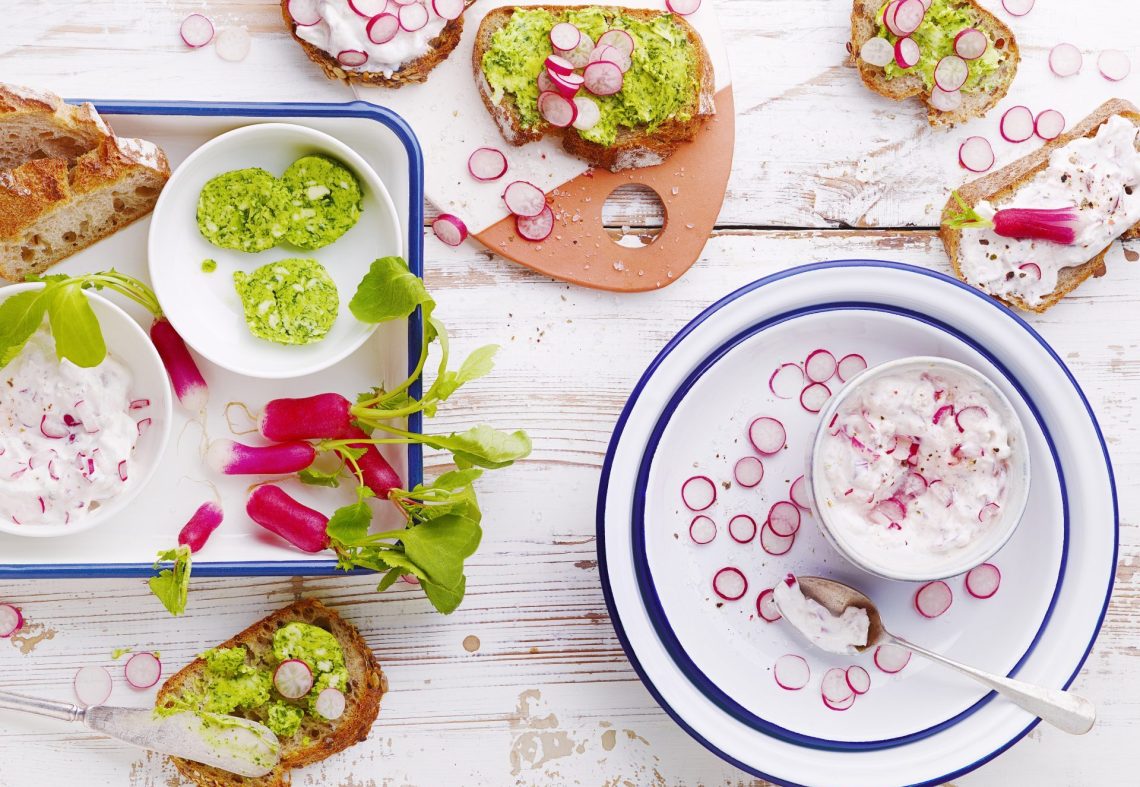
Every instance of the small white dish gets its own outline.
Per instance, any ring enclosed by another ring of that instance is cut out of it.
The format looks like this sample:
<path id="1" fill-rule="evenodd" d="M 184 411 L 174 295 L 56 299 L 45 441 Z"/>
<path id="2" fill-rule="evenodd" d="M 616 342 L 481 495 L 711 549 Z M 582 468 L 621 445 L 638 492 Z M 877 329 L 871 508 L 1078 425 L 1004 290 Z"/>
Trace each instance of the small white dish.
<path id="1" fill-rule="evenodd" d="M 132 455 L 132 469 L 121 493 L 109 500 L 102 502 L 94 512 L 71 524 L 43 525 L 20 525 L 0 520 L 0 532 L 29 537 L 54 537 L 72 535 L 90 530 L 113 519 L 127 507 L 149 483 L 167 446 L 172 424 L 172 397 L 168 377 L 160 357 L 146 332 L 116 304 L 88 290 L 86 294 L 100 325 L 109 354 L 117 359 L 129 369 L 132 379 L 130 393 L 131 399 L 150 399 L 150 404 L 144 415 L 151 419 L 151 424 L 139 437 Z M 43 288 L 41 283 L 22 283 L 0 288 L 0 301 L 24 291 Z"/>
<path id="2" fill-rule="evenodd" d="M 170 322 L 193 349 L 219 366 L 239 374 L 266 379 L 295 378 L 327 369 L 359 348 L 377 327 L 356 320 L 347 306 L 374 259 L 403 253 L 398 213 L 382 180 L 365 160 L 338 139 L 309 127 L 283 123 L 264 123 L 245 126 L 220 135 L 199 147 L 177 169 L 162 192 L 151 219 L 148 244 L 149 269 L 152 285 Z M 233 170 L 259 167 L 278 177 L 297 159 L 308 154 L 323 154 L 341 162 L 356 174 L 364 190 L 362 214 L 356 225 L 333 243 L 313 251 L 282 245 L 257 254 L 216 247 L 200 234 L 195 216 L 201 188 L 213 177 Z M 237 270 L 249 272 L 262 265 L 287 258 L 312 258 L 323 264 L 336 284 L 340 301 L 338 318 L 323 340 L 307 345 L 284 345 L 257 338 L 250 333 L 232 277 Z M 212 272 L 202 271 L 203 260 L 214 259 L 218 267 Z"/>
<path id="3" fill-rule="evenodd" d="M 990 559 L 1009 541 L 1022 519 L 1028 500 L 1031 464 L 1028 439 L 1017 411 L 1001 389 L 985 375 L 969 365 L 943 357 L 916 356 L 900 358 L 868 368 L 849 380 L 831 398 L 820 414 L 814 438 L 811 443 L 806 476 L 819 529 L 830 544 L 842 555 L 859 568 L 885 578 L 906 581 L 929 581 L 957 576 Z M 1008 428 L 1012 452 L 1010 462 L 1009 484 L 998 524 L 967 549 L 954 553 L 946 560 L 927 567 L 905 567 L 863 547 L 842 528 L 835 525 L 835 508 L 829 504 L 824 484 L 814 482 L 824 476 L 822 464 L 822 443 L 830 437 L 826 426 L 851 397 L 884 375 L 905 374 L 912 371 L 956 374 L 969 379 L 999 411 L 1001 420 Z"/>

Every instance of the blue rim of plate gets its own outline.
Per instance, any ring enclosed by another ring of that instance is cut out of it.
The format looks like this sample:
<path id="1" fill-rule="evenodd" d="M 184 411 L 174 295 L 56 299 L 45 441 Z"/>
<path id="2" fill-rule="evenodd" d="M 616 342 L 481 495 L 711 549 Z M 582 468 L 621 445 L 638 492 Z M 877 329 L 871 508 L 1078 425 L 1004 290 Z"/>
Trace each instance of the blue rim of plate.
<path id="1" fill-rule="evenodd" d="M 86 99 L 68 99 L 69 103 L 92 102 L 101 115 L 139 115 L 268 118 L 357 118 L 378 122 L 390 130 L 401 142 L 408 156 L 409 193 L 407 239 L 409 270 L 423 279 L 423 194 L 424 164 L 422 152 L 415 133 L 402 117 L 388 108 L 361 101 L 344 103 L 133 101 Z M 336 560 L 317 560 L 194 562 L 194 574 L 199 577 L 337 575 L 376 573 L 369 569 L 339 570 Z M 35 578 L 117 578 L 154 576 L 152 563 L 68 563 L 64 564 L 0 564 L 0 579 Z M 423 334 L 422 311 L 418 308 L 408 319 L 408 374 L 415 373 Z M 408 483 L 411 488 L 423 480 L 422 445 L 408 445 Z M 422 414 L 409 416 L 408 431 L 422 432 Z M 409 392 L 417 399 L 422 395 L 422 377 L 415 382 Z"/>
<path id="2" fill-rule="evenodd" d="M 806 735 L 789 730 L 754 714 L 735 700 L 708 677 L 688 655 L 670 623 L 659 597 L 648 560 L 645 537 L 645 505 L 649 474 L 661 439 L 677 408 L 689 394 L 694 384 L 727 354 L 744 342 L 770 329 L 806 316 L 844 311 L 869 311 L 901 316 L 930 326 L 951 336 L 977 352 L 993 365 L 1015 389 L 1034 417 L 1046 443 L 1059 479 L 1063 525 L 1061 558 L 1053 592 L 1042 620 L 1027 649 L 1007 674 L 1012 677 L 1032 654 L 1051 619 L 1066 572 L 1070 529 L 1070 517 L 1067 487 L 1053 438 L 1038 408 L 1021 383 L 1002 363 L 978 343 L 951 326 L 909 309 L 872 303 L 840 301 L 821 303 L 789 310 L 742 329 L 707 355 L 677 388 L 658 416 L 645 447 L 635 482 L 631 531 L 634 568 L 643 602 L 657 636 L 677 667 L 697 690 L 722 711 L 751 728 L 796 745 L 831 751 L 880 751 L 925 739 L 957 724 L 976 712 L 997 695 L 991 691 L 970 706 L 950 717 L 925 729 L 888 739 L 872 741 L 840 741 Z"/>
<path id="3" fill-rule="evenodd" d="M 602 589 L 608 613 L 620 643 L 642 683 L 664 711 L 695 740 L 718 757 L 743 771 L 785 787 L 806 787 L 801 784 L 768 774 L 727 754 L 699 733 L 667 702 L 642 665 L 621 622 L 609 576 L 608 561 L 606 557 L 605 521 L 607 493 L 615 452 L 633 407 L 648 382 L 666 357 L 694 330 L 717 311 L 746 294 L 789 277 L 820 270 L 847 268 L 886 269 L 929 277 L 966 292 L 999 311 L 1036 341 L 1053 360 L 1068 379 L 1083 404 L 1097 437 L 1106 466 L 1112 499 L 1114 528 L 1112 565 L 1116 565 L 1119 555 L 1119 504 L 1112 464 L 1102 431 L 1086 395 L 1066 365 L 1048 343 L 1023 319 L 1011 310 L 980 292 L 945 274 L 897 262 L 852 259 L 815 263 L 794 267 L 757 280 L 721 298 L 695 317 L 675 335 L 655 357 L 636 384 L 616 423 L 603 463 L 596 510 L 596 539 Z M 1036 727 L 1040 720 L 1035 718 L 1020 731 L 985 756 L 952 771 L 910 786 L 935 787 L 977 769 L 1006 751 Z M 1114 581 L 1114 572 L 1110 572 L 1104 600 L 1088 645 L 1063 687 L 1068 688 L 1078 675 L 1089 655 L 1105 620 Z"/>

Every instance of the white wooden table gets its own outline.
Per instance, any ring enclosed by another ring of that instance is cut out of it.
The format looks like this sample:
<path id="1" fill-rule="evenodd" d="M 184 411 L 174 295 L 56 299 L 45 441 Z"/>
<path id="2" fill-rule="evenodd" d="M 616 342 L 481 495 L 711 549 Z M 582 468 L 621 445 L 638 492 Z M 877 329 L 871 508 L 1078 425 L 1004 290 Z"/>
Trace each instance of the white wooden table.
<path id="1" fill-rule="evenodd" d="M 427 233 L 427 278 L 461 350 L 492 341 L 505 345 L 495 374 L 470 386 L 444 411 L 441 428 L 481 419 L 528 429 L 536 445 L 532 458 L 482 483 L 486 537 L 470 567 L 467 601 L 451 618 L 437 616 L 418 592 L 398 586 L 378 596 L 369 578 L 197 580 L 185 618 L 168 617 L 140 580 L 0 582 L 0 598 L 20 605 L 31 622 L 23 634 L 0 645 L 0 684 L 31 693 L 68 698 L 73 671 L 79 664 L 108 661 L 115 646 L 157 647 L 170 668 L 302 593 L 333 604 L 360 627 L 386 669 L 392 688 L 370 741 L 294 777 L 298 785 L 736 785 L 754 782 L 692 741 L 657 707 L 628 664 L 608 619 L 599 583 L 594 534 L 595 495 L 603 453 L 624 399 L 651 356 L 700 308 L 751 280 L 795 263 L 865 256 L 948 269 L 933 228 L 948 185 L 959 183 L 956 146 L 970 132 L 996 136 L 997 113 L 964 129 L 932 132 L 915 105 L 889 103 L 865 92 L 845 60 L 847 0 L 719 0 L 736 83 L 737 160 L 719 225 L 698 264 L 676 284 L 653 294 L 622 296 L 579 289 L 535 275 L 474 245 L 449 250 Z M 326 81 L 285 35 L 274 0 L 88 0 L 15 0 L 4 4 L 0 78 L 76 97 L 227 100 L 349 100 L 345 86 Z M 1140 731 L 1140 451 L 1140 258 L 1138 245 L 1110 259 L 1109 277 L 1088 283 L 1048 315 L 1031 320 L 1067 361 L 1085 388 L 1107 433 L 1120 485 L 1121 560 L 1109 619 L 1076 687 L 1098 703 L 1101 721 L 1091 735 L 1074 739 L 1040 727 L 999 759 L 957 782 L 964 785 L 1135 785 L 1135 749 Z M 1095 73 L 1096 48 L 1123 47 L 1140 69 L 1140 4 L 1109 0 L 1039 0 L 1035 11 L 1014 23 L 1025 57 L 1011 103 L 1059 107 L 1074 121 L 1110 94 L 1140 100 L 1140 73 L 1113 89 Z M 177 783 L 169 765 L 81 731 L 5 715 L 0 721 L 0 785 L 164 785 Z M 221 26 L 245 24 L 253 35 L 252 54 L 242 63 L 223 63 L 211 50 L 188 53 L 177 38 L 177 24 L 190 11 L 205 11 Z M 1086 50 L 1085 73 L 1063 85 L 1044 68 L 1047 50 L 1064 39 Z M 650 224 L 645 204 L 635 200 L 614 206 L 614 226 Z M 1027 151 L 996 141 L 999 163 Z"/>

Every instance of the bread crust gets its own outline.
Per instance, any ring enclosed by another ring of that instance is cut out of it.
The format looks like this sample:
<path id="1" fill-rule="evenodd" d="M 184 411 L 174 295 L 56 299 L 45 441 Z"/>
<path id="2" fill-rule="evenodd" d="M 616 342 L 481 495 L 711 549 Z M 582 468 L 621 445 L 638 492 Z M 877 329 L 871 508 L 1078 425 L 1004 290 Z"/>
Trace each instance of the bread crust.
<path id="1" fill-rule="evenodd" d="M 513 96 L 506 95 L 497 106 L 491 98 L 491 90 L 482 72 L 482 57 L 490 46 L 493 33 L 508 23 L 516 8 L 507 6 L 491 10 L 483 19 L 477 32 L 473 50 L 472 64 L 475 81 L 484 104 L 508 143 L 518 146 L 549 136 L 560 136 L 564 150 L 595 165 L 614 171 L 660 164 L 682 143 L 693 140 L 707 118 L 715 113 L 714 91 L 715 85 L 711 59 L 699 35 L 693 27 L 680 16 L 673 16 L 686 32 L 690 44 L 698 53 L 700 76 L 698 93 L 694 98 L 694 111 L 690 120 L 669 119 L 658 126 L 651 134 L 645 129 L 621 129 L 614 144 L 606 146 L 585 139 L 572 127 L 561 129 L 545 123 L 528 130 L 519 124 Z M 651 19 L 664 14 L 659 10 L 599 6 L 604 8 L 642 19 Z M 566 6 L 525 6 L 526 10 L 538 8 L 559 12 L 594 7 L 585 5 Z"/>
<path id="2" fill-rule="evenodd" d="M 983 199 L 995 204 L 1010 196 L 1046 167 L 1053 151 L 1078 138 L 1094 135 L 1099 127 L 1113 116 L 1121 115 L 1140 127 L 1140 111 L 1131 103 L 1122 99 L 1111 99 L 1101 105 L 1074 127 L 1030 154 L 961 187 L 957 192 L 971 208 Z M 1005 298 L 990 296 L 1008 305 L 1026 311 L 1045 312 L 1087 279 L 1106 274 L 1105 257 L 1112 243 L 1082 265 L 1061 269 L 1057 287 L 1038 305 L 1032 305 L 1020 298 Z M 970 284 L 961 270 L 958 256 L 963 230 L 950 227 L 945 223 L 962 209 L 951 195 L 943 209 L 939 234 L 955 274 L 963 281 Z M 1140 227 L 1140 222 L 1123 234 L 1121 238 L 1136 237 Z"/>
<path id="3" fill-rule="evenodd" d="M 67 104 L 57 95 L 0 82 L 0 127 L 9 132 L 0 142 L 0 170 L 13 169 L 34 159 L 45 158 L 62 158 L 69 165 L 113 134 L 90 103 L 75 105 Z"/>

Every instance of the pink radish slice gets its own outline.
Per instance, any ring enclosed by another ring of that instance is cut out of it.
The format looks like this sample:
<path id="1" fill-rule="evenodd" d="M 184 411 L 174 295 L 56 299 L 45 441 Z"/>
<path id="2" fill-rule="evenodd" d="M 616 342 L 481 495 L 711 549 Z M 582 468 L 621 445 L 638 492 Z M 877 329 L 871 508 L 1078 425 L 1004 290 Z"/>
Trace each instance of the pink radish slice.
<path id="1" fill-rule="evenodd" d="M 806 477 L 802 475 L 794 480 L 790 486 L 789 492 L 789 496 L 791 500 L 796 506 L 805 511 L 809 511 L 810 507 L 808 501 L 809 497 L 808 493 Z"/>
<path id="2" fill-rule="evenodd" d="M 940 580 L 927 583 L 918 590 L 914 599 L 914 604 L 917 611 L 926 618 L 935 618 L 943 614 L 951 607 L 953 596 L 950 586 Z"/>
<path id="3" fill-rule="evenodd" d="M 1029 13 L 1034 6 L 1036 0 L 1002 0 L 1002 5 L 1007 12 L 1014 16 L 1023 16 Z"/>
<path id="4" fill-rule="evenodd" d="M 577 108 L 577 115 L 573 123 L 573 127 L 579 130 L 588 130 L 596 126 L 600 119 L 600 108 L 596 101 L 586 96 L 577 96 L 573 100 Z"/>
<path id="5" fill-rule="evenodd" d="M 63 421 L 46 413 L 41 418 L 39 429 L 44 437 L 51 439 L 61 439 L 67 437 L 70 433 L 69 429 Z"/>
<path id="6" fill-rule="evenodd" d="M 423 28 L 429 20 L 429 13 L 425 5 L 417 4 L 404 5 L 399 8 L 398 13 L 399 24 L 402 29 L 408 32 L 414 32 Z"/>
<path id="7" fill-rule="evenodd" d="M 554 85 L 556 92 L 566 99 L 573 99 L 583 85 L 584 81 L 584 77 L 578 74 L 574 73 L 567 75 L 561 75 L 551 72 L 549 75 L 551 82 Z M 574 102 L 576 106 L 578 102 Z"/>
<path id="8" fill-rule="evenodd" d="M 568 22 L 561 22 L 554 25 L 549 33 L 549 37 L 552 47 L 557 50 L 568 51 L 575 49 L 581 41 L 582 34 L 578 27 Z"/>
<path id="9" fill-rule="evenodd" d="M 1080 72 L 1083 62 L 1083 56 L 1077 47 L 1069 43 L 1062 43 L 1053 47 L 1050 51 L 1048 60 L 1050 69 L 1054 74 L 1060 77 L 1067 77 L 1072 76 Z"/>
<path id="10" fill-rule="evenodd" d="M 858 354 L 849 354 L 844 356 L 838 361 L 837 368 L 837 375 L 841 382 L 846 382 L 867 368 L 868 364 L 864 357 Z"/>
<path id="11" fill-rule="evenodd" d="M 342 50 L 337 54 L 337 59 L 340 64 L 347 67 L 354 68 L 362 66 L 368 61 L 368 54 L 360 50 Z"/>
<path id="12" fill-rule="evenodd" d="M 155 685 L 160 679 L 162 672 L 161 662 L 154 654 L 144 652 L 132 655 L 125 664 L 124 674 L 128 684 L 137 689 L 146 689 Z"/>
<path id="13" fill-rule="evenodd" d="M 452 246 L 459 246 L 467 237 L 468 231 L 464 222 L 453 214 L 441 214 L 432 222 L 432 229 L 437 238 L 447 245 Z"/>
<path id="14" fill-rule="evenodd" d="M 1000 570 L 994 565 L 989 563 L 984 563 L 968 571 L 965 580 L 965 588 L 970 595 L 979 599 L 987 599 L 995 595 L 1000 586 L 1001 576 Z"/>
<path id="15" fill-rule="evenodd" d="M 967 62 L 956 55 L 948 55 L 940 60 L 934 69 L 934 78 L 937 85 L 941 89 L 948 92 L 960 90 L 967 80 L 969 73 L 969 68 Z"/>
<path id="16" fill-rule="evenodd" d="M 800 403 L 803 408 L 810 413 L 817 413 L 821 411 L 832 394 L 830 390 L 824 383 L 815 382 L 805 387 L 800 394 Z"/>
<path id="17" fill-rule="evenodd" d="M 565 96 L 555 92 L 548 92 L 540 95 L 538 101 L 539 110 L 544 119 L 552 125 L 558 128 L 565 128 L 571 125 L 576 117 L 577 108 L 573 101 Z"/>
<path id="18" fill-rule="evenodd" d="M 179 32 L 182 39 L 186 45 L 192 48 L 198 48 L 209 44 L 214 37 L 215 29 L 210 19 L 200 13 L 194 13 L 186 17 L 181 23 Z"/>
<path id="19" fill-rule="evenodd" d="M 831 668 L 825 673 L 821 682 L 821 694 L 826 702 L 836 704 L 842 703 L 855 696 L 855 693 L 847 680 L 846 670 L 842 668 Z"/>
<path id="20" fill-rule="evenodd" d="M 395 14 L 384 13 L 371 18 L 365 28 L 367 37 L 372 43 L 380 45 L 392 40 L 400 32 L 400 23 L 398 18 Z"/>
<path id="21" fill-rule="evenodd" d="M 959 162 L 962 167 L 972 172 L 978 173 L 987 171 L 993 166 L 995 158 L 991 145 L 984 137 L 976 136 L 971 136 L 962 143 L 959 150 Z"/>
<path id="22" fill-rule="evenodd" d="M 149 407 L 151 403 L 149 399 L 140 399 L 132 400 L 129 405 L 129 410 L 134 411 Z"/>
<path id="23" fill-rule="evenodd" d="M 24 624 L 24 620 L 20 609 L 10 604 L 0 604 L 0 638 L 9 638 L 20 631 Z"/>
<path id="24" fill-rule="evenodd" d="M 765 523 L 761 528 L 760 533 L 760 543 L 765 552 L 773 556 L 780 556 L 785 554 L 790 551 L 794 544 L 796 538 L 794 534 L 790 536 L 782 536 L 775 533 L 772 529 L 769 524 Z"/>
<path id="25" fill-rule="evenodd" d="M 955 416 L 955 423 L 960 433 L 964 433 L 968 430 L 976 428 L 982 424 L 988 416 L 987 410 L 980 406 L 975 405 L 966 407 L 959 411 Z"/>
<path id="26" fill-rule="evenodd" d="M 1043 140 L 1052 140 L 1059 136 L 1064 130 L 1066 123 L 1064 116 L 1059 111 L 1052 109 L 1047 109 L 1038 114 L 1034 122 L 1034 133 Z"/>
<path id="27" fill-rule="evenodd" d="M 893 51 L 894 59 L 899 68 L 908 69 L 912 67 L 918 63 L 921 57 L 921 50 L 918 44 L 911 37 L 902 37 L 897 40 Z M 908 0 L 914 2 L 917 0 Z"/>
<path id="28" fill-rule="evenodd" d="M 348 0 L 348 5 L 351 10 L 359 16 L 368 19 L 384 13 L 389 4 L 388 0 Z"/>
<path id="29" fill-rule="evenodd" d="M 539 215 L 547 207 L 544 194 L 541 189 L 531 183 L 524 181 L 514 181 L 505 188 L 502 197 L 508 208 L 515 216 L 534 217 Z"/>
<path id="30" fill-rule="evenodd" d="M 631 55 L 635 48 L 635 41 L 631 34 L 624 30 L 618 29 L 611 29 L 602 34 L 597 41 L 597 46 L 605 45 L 613 47 L 622 52 L 627 56 Z"/>
<path id="31" fill-rule="evenodd" d="M 1018 105 L 1007 110 L 1003 115 L 1000 121 L 999 128 L 1001 136 L 1007 141 L 1014 143 L 1019 143 L 1027 140 L 1034 134 L 1034 118 L 1032 113 L 1026 106 Z"/>
<path id="32" fill-rule="evenodd" d="M 618 66 L 623 74 L 629 71 L 632 66 L 632 59 L 631 55 L 611 45 L 602 45 L 597 47 L 591 55 L 590 62 L 604 61 L 613 63 Z"/>
<path id="33" fill-rule="evenodd" d="M 1131 67 L 1130 60 L 1125 52 L 1118 50 L 1105 50 L 1099 55 L 1097 63 L 1098 69 L 1103 77 L 1111 81 L 1121 81 L 1129 75 Z"/>
<path id="34" fill-rule="evenodd" d="M 1034 277 L 1035 279 L 1040 280 L 1042 273 L 1040 268 L 1036 263 L 1028 262 L 1018 266 L 1019 270 L 1025 271 L 1029 275 Z"/>
<path id="35" fill-rule="evenodd" d="M 804 373 L 799 364 L 785 363 L 774 371 L 769 380 L 769 388 L 777 398 L 786 399 L 794 399 L 802 390 L 805 382 Z"/>
<path id="36" fill-rule="evenodd" d="M 774 601 L 773 589 L 765 589 L 758 596 L 756 605 L 758 613 L 762 619 L 768 622 L 775 622 L 781 619 L 782 615 Z"/>
<path id="37" fill-rule="evenodd" d="M 620 68 L 617 64 L 607 61 L 596 61 L 588 64 L 583 72 L 585 88 L 597 96 L 606 96 L 615 94 L 621 90 L 624 82 L 624 77 Z"/>
<path id="38" fill-rule="evenodd" d="M 888 674 L 894 674 L 899 672 L 908 664 L 911 657 L 911 651 L 893 643 L 889 643 L 877 647 L 874 654 L 874 662 L 877 668 Z"/>
<path id="39" fill-rule="evenodd" d="M 714 504 L 717 496 L 715 483 L 708 477 L 701 474 L 687 479 L 681 487 L 681 495 L 683 503 L 691 510 L 697 512 L 706 510 Z"/>
<path id="40" fill-rule="evenodd" d="M 804 365 L 804 369 L 807 379 L 813 382 L 826 382 L 834 376 L 837 368 L 837 363 L 833 354 L 823 349 L 818 349 L 809 354 Z"/>
<path id="41" fill-rule="evenodd" d="M 102 704 L 109 698 L 112 690 L 112 678 L 108 671 L 102 666 L 84 666 L 77 671 L 73 682 L 74 691 L 79 704 L 84 707 L 89 707 Z"/>
<path id="42" fill-rule="evenodd" d="M 299 26 L 311 26 L 316 24 L 322 19 L 318 5 L 319 0 L 289 0 L 288 5 L 288 11 L 295 24 Z"/>
<path id="43" fill-rule="evenodd" d="M 922 3 L 917 0 L 904 0 L 895 6 L 893 17 L 894 26 L 902 35 L 907 36 L 916 31 L 923 21 L 926 11 Z"/>
<path id="44" fill-rule="evenodd" d="M 905 0 L 892 0 L 886 7 L 883 12 L 882 21 L 889 31 L 891 33 L 897 37 L 903 37 L 907 34 L 903 32 L 897 27 L 895 20 L 895 15 L 898 9 Z"/>
<path id="45" fill-rule="evenodd" d="M 595 48 L 595 43 L 588 34 L 582 31 L 580 43 L 571 50 L 560 50 L 556 53 L 563 56 L 577 68 L 583 68 L 591 61 L 590 57 Z"/>
<path id="46" fill-rule="evenodd" d="M 746 456 L 737 461 L 734 467 L 734 478 L 740 486 L 747 488 L 753 488 L 759 484 L 762 480 L 764 475 L 764 466 L 760 459 L 750 456 Z"/>
<path id="47" fill-rule="evenodd" d="M 545 240 L 552 233 L 554 225 L 554 217 L 553 212 L 549 205 L 545 205 L 540 213 L 536 216 L 531 217 L 521 216 L 516 216 L 516 231 L 523 239 L 533 242 L 539 242 Z"/>
<path id="48" fill-rule="evenodd" d="M 966 61 L 974 60 L 982 56 L 988 48 L 989 42 L 985 34 L 976 28 L 966 28 L 959 32 L 955 38 L 954 43 L 955 53 Z"/>
<path id="49" fill-rule="evenodd" d="M 701 4 L 701 0 L 666 0 L 666 6 L 670 12 L 680 15 L 686 16 L 696 12 L 699 8 Z"/>
<path id="50" fill-rule="evenodd" d="M 328 720 L 336 720 L 342 716 L 346 707 L 346 696 L 339 690 L 331 687 L 322 690 L 315 701 L 313 707 L 317 714 Z"/>
<path id="51" fill-rule="evenodd" d="M 437 16 L 445 20 L 450 21 L 457 19 L 462 16 L 465 6 L 464 0 L 432 0 L 432 7 Z"/>
<path id="52" fill-rule="evenodd" d="M 727 567 L 720 569 L 713 577 L 713 590 L 720 598 L 730 601 L 736 601 L 743 597 L 747 591 L 748 583 L 743 573 L 735 567 Z"/>
<path id="53" fill-rule="evenodd" d="M 863 667 L 855 665 L 847 668 L 845 676 L 848 685 L 853 692 L 857 695 L 862 695 L 869 691 L 871 684 L 870 674 Z"/>
<path id="54" fill-rule="evenodd" d="M 749 439 L 756 451 L 763 455 L 774 455 L 786 446 L 786 432 L 782 423 L 774 418 L 765 416 L 757 418 L 751 422 L 748 432 Z"/>
<path id="55" fill-rule="evenodd" d="M 823 702 L 825 706 L 834 711 L 844 711 L 850 709 L 854 704 L 857 696 L 853 693 L 844 700 L 836 702 L 831 701 L 824 697 L 823 698 Z"/>
<path id="56" fill-rule="evenodd" d="M 936 86 L 932 88 L 930 98 L 930 105 L 934 108 L 942 112 L 950 112 L 959 108 L 962 103 L 962 98 L 961 91 L 954 91 L 950 92 L 944 91 Z"/>
<path id="57" fill-rule="evenodd" d="M 799 508 L 793 503 L 786 501 L 778 501 L 771 507 L 768 515 L 767 524 L 776 536 L 785 537 L 792 537 L 798 530 L 801 523 L 801 516 Z"/>
<path id="58" fill-rule="evenodd" d="M 890 63 L 895 57 L 895 49 L 886 38 L 874 37 L 866 40 L 860 49 L 860 58 L 872 66 L 883 67 Z"/>
<path id="59" fill-rule="evenodd" d="M 574 66 L 565 58 L 555 54 L 551 54 L 546 58 L 545 65 L 548 70 L 554 73 L 565 75 L 572 74 L 575 70 Z"/>
<path id="60" fill-rule="evenodd" d="M 297 659 L 289 659 L 280 663 L 274 673 L 273 680 L 274 686 L 281 695 L 288 699 L 298 699 L 308 694 L 313 685 L 313 678 L 312 671 L 304 661 Z"/>
<path id="61" fill-rule="evenodd" d="M 480 147 L 471 154 L 468 160 L 468 169 L 471 175 L 476 179 L 484 182 L 496 180 L 506 173 L 508 166 L 506 156 L 499 149 L 488 147 Z"/>
<path id="62" fill-rule="evenodd" d="M 804 688 L 810 682 L 810 669 L 804 657 L 792 654 L 785 654 L 777 659 L 774 665 L 773 673 L 776 683 L 783 689 L 794 691 Z"/>
<path id="63" fill-rule="evenodd" d="M 414 4 L 422 4 L 423 0 L 390 0 L 390 2 L 398 6 L 404 6 Z"/>
<path id="64" fill-rule="evenodd" d="M 733 517 L 729 522 L 728 528 L 730 537 L 735 541 L 739 543 L 749 543 L 755 538 L 757 530 L 757 525 L 755 520 L 751 516 L 744 514 L 740 514 Z"/>
<path id="65" fill-rule="evenodd" d="M 216 37 L 214 41 L 215 50 L 218 56 L 229 62 L 240 62 L 248 56 L 251 44 L 251 36 L 244 27 L 236 27 L 223 29 Z"/>
<path id="66" fill-rule="evenodd" d="M 997 503 L 991 502 L 984 505 L 980 510 L 978 515 L 979 523 L 987 524 L 997 519 L 1000 514 L 1000 507 Z"/>
<path id="67" fill-rule="evenodd" d="M 710 543 L 715 539 L 717 531 L 715 522 L 710 518 L 704 515 L 697 515 L 691 522 L 689 528 L 690 537 L 693 542 L 699 545 L 704 545 Z"/>

